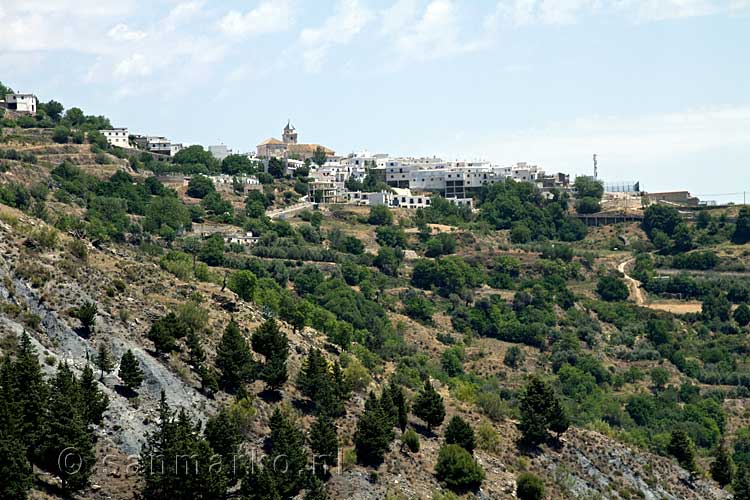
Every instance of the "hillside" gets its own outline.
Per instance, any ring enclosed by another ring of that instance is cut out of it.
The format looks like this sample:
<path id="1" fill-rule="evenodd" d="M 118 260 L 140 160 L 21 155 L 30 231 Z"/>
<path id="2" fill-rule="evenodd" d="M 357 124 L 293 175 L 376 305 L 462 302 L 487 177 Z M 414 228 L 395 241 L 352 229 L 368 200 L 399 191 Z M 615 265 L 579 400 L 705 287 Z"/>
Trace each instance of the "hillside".
<path id="1" fill-rule="evenodd" d="M 0 418 L 10 431 L 0 434 L 4 446 L 35 464 L 28 482 L 31 498 L 128 499 L 141 492 L 156 498 L 224 498 L 230 493 L 246 498 L 323 498 L 322 487 L 329 498 L 515 498 L 518 474 L 532 472 L 544 485 L 546 498 L 730 499 L 732 486 L 720 487 L 710 469 L 722 442 L 741 472 L 749 466 L 747 342 L 750 250 L 741 238 L 742 212 L 734 223 L 710 215 L 685 222 L 672 208 L 648 208 L 643 226 L 632 223 L 586 229 L 573 215 L 573 204 L 565 194 L 546 200 L 529 185 L 509 181 L 484 190 L 476 213 L 440 201 L 424 211 L 324 204 L 275 221 L 265 213 L 297 202 L 305 177 L 275 179 L 254 191 L 195 195 L 198 182 L 172 190 L 155 179 L 153 159 L 98 143 L 95 131 L 71 125 L 71 138 L 56 144 L 51 128 L 15 127 L 7 116 L 0 147 L 0 349 L 4 360 L 0 384 L 5 402 Z M 175 438 L 171 452 L 260 456 L 301 453 L 307 468 L 316 423 L 335 430 L 337 458 L 332 474 L 262 474 L 245 470 L 195 474 L 197 481 L 145 473 L 133 467 L 144 448 Z M 92 444 L 90 477 L 80 483 L 50 466 L 49 453 L 62 451 L 58 420 L 61 406 L 77 414 L 80 442 Z M 461 451 L 454 474 L 435 473 L 455 416 L 469 425 L 474 446 Z M 191 231 L 196 224 L 224 226 L 261 237 L 250 247 Z M 115 362 L 91 390 L 77 386 L 103 347 Z M 129 389 L 120 368 L 125 353 L 132 352 L 144 380 Z M 80 408 L 92 393 L 109 400 L 99 420 Z M 28 344 L 34 350 L 48 390 L 22 384 L 33 379 Z M 45 425 L 28 423 L 28 406 L 37 394 Z M 223 166 L 177 161 L 168 168 L 188 170 Z M 312 376 L 312 353 L 320 350 L 325 368 Z M 22 445 L 39 433 L 43 457 Z M 400 429 L 398 394 L 404 394 L 409 410 Z M 184 413 L 167 426 L 161 394 L 172 411 Z M 483 477 L 457 486 L 478 465 Z M 421 398 L 430 398 L 437 408 L 419 412 Z M 79 129 L 87 133 L 79 145 L 71 139 Z M 73 373 L 67 382 L 61 374 L 67 365 Z M 417 435 L 418 451 L 405 437 Z M 528 430 L 541 424 L 541 437 Z M 535 383 L 544 396 L 532 397 Z"/>

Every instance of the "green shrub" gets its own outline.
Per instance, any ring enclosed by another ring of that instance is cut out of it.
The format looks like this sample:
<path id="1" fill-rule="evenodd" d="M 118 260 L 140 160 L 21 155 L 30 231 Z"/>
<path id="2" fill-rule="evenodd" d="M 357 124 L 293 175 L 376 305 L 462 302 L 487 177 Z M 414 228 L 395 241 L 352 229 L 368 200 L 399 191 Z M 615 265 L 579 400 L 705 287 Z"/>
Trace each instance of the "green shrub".
<path id="1" fill-rule="evenodd" d="M 545 488 L 541 479 L 533 473 L 525 472 L 517 476 L 516 485 L 516 496 L 521 500 L 541 500 L 544 498 Z"/>
<path id="2" fill-rule="evenodd" d="M 419 451 L 420 447 L 420 440 L 418 435 L 412 428 L 403 433 L 401 439 L 402 443 L 408 447 L 411 452 L 415 453 Z"/>
<path id="3" fill-rule="evenodd" d="M 603 300 L 611 302 L 616 301 L 623 301 L 627 299 L 629 294 L 628 288 L 624 281 L 618 277 L 614 276 L 602 276 L 598 281 L 596 290 L 597 292 Z"/>
<path id="4" fill-rule="evenodd" d="M 462 491 L 476 489 L 481 483 L 485 476 L 484 472 L 468 451 L 456 444 L 449 444 L 444 446 L 440 449 L 435 469 L 436 474 L 439 480 L 443 481 L 452 489 Z"/>

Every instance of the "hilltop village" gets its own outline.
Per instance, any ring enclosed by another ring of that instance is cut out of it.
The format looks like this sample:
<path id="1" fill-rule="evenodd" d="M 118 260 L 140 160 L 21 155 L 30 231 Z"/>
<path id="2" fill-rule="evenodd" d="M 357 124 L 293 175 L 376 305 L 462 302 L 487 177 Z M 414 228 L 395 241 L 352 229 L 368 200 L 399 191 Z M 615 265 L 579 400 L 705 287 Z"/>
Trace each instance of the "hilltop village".
<path id="1" fill-rule="evenodd" d="M 249 152 L 235 152 L 223 145 L 188 145 L 114 126 L 107 117 L 0 86 L 0 389 L 0 499 L 203 500 L 210 499 L 403 500 L 610 498 L 615 499 L 750 499 L 750 208 L 702 202 L 685 191 L 647 193 L 638 182 L 604 182 L 594 156 L 591 175 L 575 177 L 528 163 L 495 166 L 492 162 L 402 157 L 366 152 L 343 154 L 321 144 L 306 142 L 291 122 Z"/>

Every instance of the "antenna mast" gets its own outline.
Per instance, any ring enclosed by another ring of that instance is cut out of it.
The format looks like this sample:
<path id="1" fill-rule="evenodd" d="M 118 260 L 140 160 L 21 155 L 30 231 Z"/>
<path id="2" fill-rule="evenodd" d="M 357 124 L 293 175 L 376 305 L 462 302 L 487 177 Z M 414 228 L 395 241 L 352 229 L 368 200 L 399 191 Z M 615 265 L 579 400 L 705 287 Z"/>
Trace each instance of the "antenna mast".
<path id="1" fill-rule="evenodd" d="M 598 179 L 598 171 L 597 154 L 593 154 L 594 177 L 594 181 Z"/>

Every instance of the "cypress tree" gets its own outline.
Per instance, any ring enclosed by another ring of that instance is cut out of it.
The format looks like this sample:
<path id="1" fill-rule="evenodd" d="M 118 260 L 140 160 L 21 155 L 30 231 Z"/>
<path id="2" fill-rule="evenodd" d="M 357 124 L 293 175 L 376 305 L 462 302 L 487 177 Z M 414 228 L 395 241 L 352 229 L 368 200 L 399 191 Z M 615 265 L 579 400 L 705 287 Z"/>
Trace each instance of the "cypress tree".
<path id="1" fill-rule="evenodd" d="M 467 450 L 471 454 L 476 446 L 475 435 L 473 429 L 468 423 L 459 416 L 454 416 L 450 421 L 445 432 L 445 440 L 447 444 L 456 444 Z"/>
<path id="2" fill-rule="evenodd" d="M 710 467 L 710 470 L 712 478 L 723 487 L 731 483 L 734 475 L 734 464 L 731 456 L 727 449 L 726 443 L 722 441 L 717 448 L 715 458 Z"/>
<path id="3" fill-rule="evenodd" d="M 103 414 L 106 410 L 109 404 L 109 399 L 103 392 L 99 390 L 93 371 L 87 363 L 82 373 L 79 385 L 82 409 L 82 414 L 87 425 L 97 424 L 101 423 Z"/>
<path id="4" fill-rule="evenodd" d="M 408 403 L 402 387 L 398 386 L 395 382 L 391 381 L 388 388 L 397 413 L 397 425 L 402 432 L 405 432 L 408 421 Z"/>
<path id="5" fill-rule="evenodd" d="M 118 374 L 126 388 L 132 392 L 136 390 L 142 383 L 144 379 L 144 375 L 139 362 L 134 355 L 131 350 L 127 350 L 121 358 L 120 367 Z"/>
<path id="6" fill-rule="evenodd" d="M 21 436 L 21 423 L 18 418 L 21 413 L 20 405 L 15 401 L 12 372 L 12 365 L 9 358 L 6 358 L 0 368 L 0 436 L 0 473 L 0 498 L 17 499 L 25 500 L 33 482 L 32 468 L 27 456 L 27 451 Z"/>
<path id="7" fill-rule="evenodd" d="M 105 375 L 111 372 L 114 368 L 114 364 L 111 353 L 107 346 L 103 342 L 99 344 L 99 346 L 96 357 L 94 361 L 96 366 L 100 371 L 100 381 L 102 381 Z"/>
<path id="8" fill-rule="evenodd" d="M 324 416 L 319 418 L 311 425 L 309 438 L 311 450 L 314 452 L 314 472 L 318 478 L 324 479 L 330 475 L 329 469 L 337 465 L 339 447 L 338 442 L 338 438 L 335 423 L 329 418 Z"/>
<path id="9" fill-rule="evenodd" d="M 95 458 L 92 440 L 82 413 L 78 383 L 67 364 L 59 367 L 52 383 L 48 415 L 48 429 L 45 435 L 40 464 L 43 469 L 60 477 L 63 489 L 67 491 L 76 491 L 85 488 L 88 484 Z M 65 456 L 66 450 L 71 450 L 65 459 L 61 461 L 61 456 Z"/>
<path id="10" fill-rule="evenodd" d="M 375 395 L 371 392 L 366 402 L 364 411 L 358 420 L 354 440 L 356 454 L 359 462 L 366 465 L 378 465 L 383 462 L 384 455 L 395 436 L 392 427 L 390 419 L 383 411 L 381 406 Z"/>
<path id="11" fill-rule="evenodd" d="M 252 379 L 253 361 L 251 352 L 236 322 L 231 319 L 224 332 L 217 351 L 217 357 L 216 362 L 217 366 L 221 371 L 220 383 L 222 387 L 229 392 L 235 392 L 246 382 Z"/>
<path id="12" fill-rule="evenodd" d="M 288 380 L 287 368 L 286 364 L 289 352 L 289 346 L 286 334 L 280 330 L 277 323 L 274 319 L 270 319 L 261 324 L 254 332 L 251 340 L 253 351 L 264 356 L 265 360 L 260 366 L 258 373 L 259 378 L 264 381 L 270 390 L 277 390 Z"/>
<path id="13" fill-rule="evenodd" d="M 415 415 L 426 422 L 429 430 L 441 424 L 445 416 L 445 410 L 442 396 L 439 395 L 428 379 L 423 388 L 417 396 L 414 402 L 413 409 Z"/>

